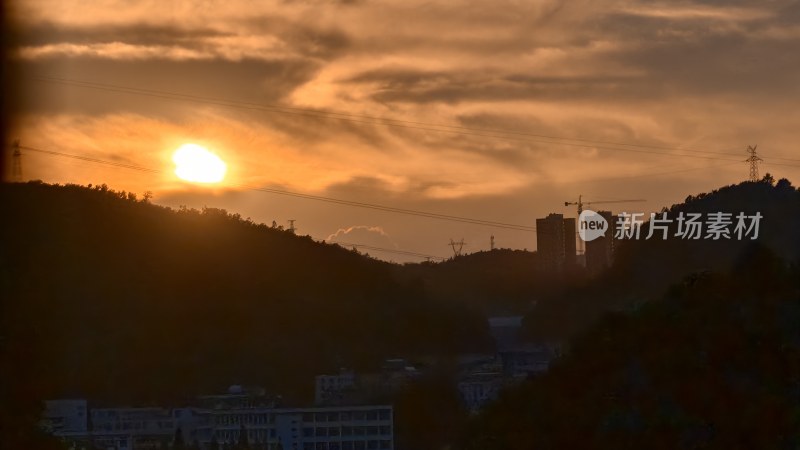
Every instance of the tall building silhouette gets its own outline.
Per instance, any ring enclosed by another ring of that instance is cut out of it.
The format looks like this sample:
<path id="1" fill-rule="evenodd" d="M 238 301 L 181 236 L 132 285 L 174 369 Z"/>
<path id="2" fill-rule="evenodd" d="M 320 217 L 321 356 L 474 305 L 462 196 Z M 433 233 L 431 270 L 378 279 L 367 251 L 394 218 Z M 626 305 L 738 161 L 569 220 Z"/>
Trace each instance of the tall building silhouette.
<path id="1" fill-rule="evenodd" d="M 598 273 L 612 265 L 614 252 L 615 217 L 611 211 L 599 211 L 598 214 L 602 216 L 608 223 L 608 229 L 605 235 L 594 240 L 585 243 L 586 253 L 585 252 L 586 267 L 589 272 L 593 274 Z"/>
<path id="2" fill-rule="evenodd" d="M 536 219 L 537 237 L 537 251 L 540 268 L 545 271 L 560 272 L 566 267 L 574 265 L 576 261 L 576 243 L 575 239 L 576 223 L 574 218 L 564 218 L 562 214 L 551 213 L 546 218 Z"/>

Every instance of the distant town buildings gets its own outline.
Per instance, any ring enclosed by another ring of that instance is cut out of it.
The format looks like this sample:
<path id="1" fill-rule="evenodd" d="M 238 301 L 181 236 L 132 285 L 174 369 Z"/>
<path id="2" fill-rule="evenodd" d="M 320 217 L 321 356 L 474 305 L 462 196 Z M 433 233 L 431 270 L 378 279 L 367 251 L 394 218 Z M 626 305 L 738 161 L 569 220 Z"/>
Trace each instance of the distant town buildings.
<path id="1" fill-rule="evenodd" d="M 521 334 L 522 328 L 522 316 L 505 316 L 503 317 L 493 317 L 488 320 L 490 333 L 495 341 L 496 353 L 495 360 L 503 377 L 507 379 L 525 378 L 538 375 L 547 371 L 552 360 L 559 356 L 561 350 L 557 345 L 549 344 L 538 344 L 526 342 Z"/>
<path id="2" fill-rule="evenodd" d="M 540 269 L 549 272 L 561 272 L 566 267 L 576 265 L 576 223 L 574 218 L 566 218 L 561 214 L 549 214 L 546 218 L 536 219 L 537 241 L 537 251 Z"/>
<path id="3" fill-rule="evenodd" d="M 211 409 L 192 406 L 172 409 L 154 408 L 86 408 L 86 400 L 53 400 L 46 402 L 42 423 L 44 429 L 70 443 L 76 448 L 96 448 L 120 450 L 163 449 L 172 447 L 179 434 L 186 448 L 197 448 L 202 450 L 243 448 L 244 441 L 251 450 L 291 449 L 296 450 L 393 450 L 393 406 L 382 405 L 294 408 L 279 408 L 268 406 Z"/>
<path id="4" fill-rule="evenodd" d="M 458 390 L 462 400 L 467 409 L 472 413 L 476 413 L 488 403 L 497 399 L 498 395 L 504 384 L 504 380 L 501 373 L 496 371 L 492 372 L 484 372 L 468 373 L 462 376 L 457 385 Z"/>
<path id="5" fill-rule="evenodd" d="M 533 344 L 525 341 L 521 335 L 522 325 L 522 316 L 501 316 L 488 318 L 490 332 L 495 341 L 496 353 L 487 355 L 466 355 L 460 359 L 459 364 L 461 368 L 457 383 L 457 387 L 463 403 L 471 413 L 476 413 L 489 403 L 497 399 L 499 393 L 504 387 L 516 384 L 525 379 L 542 374 L 547 371 L 552 360 L 559 356 L 559 347 L 554 345 L 540 344 Z"/>
<path id="6" fill-rule="evenodd" d="M 356 390 L 356 384 L 355 375 L 352 370 L 341 369 L 339 374 L 333 375 L 319 375 L 315 377 L 315 405 L 336 404 L 341 404 L 346 401 L 351 393 Z"/>
<path id="7" fill-rule="evenodd" d="M 259 407 L 277 407 L 280 403 L 280 397 L 268 395 L 263 387 L 251 386 L 232 385 L 228 389 L 227 393 L 201 396 L 196 399 L 197 406 L 208 409 L 241 409 Z"/>
<path id="8" fill-rule="evenodd" d="M 47 400 L 40 423 L 44 430 L 64 440 L 72 449 L 139 450 L 160 450 L 178 447 L 195 450 L 394 450 L 394 414 L 392 405 L 370 404 L 376 399 L 391 398 L 423 374 L 405 359 L 386 359 L 378 372 L 357 375 L 353 370 L 341 369 L 335 374 L 323 374 L 315 377 L 315 405 L 310 407 L 283 407 L 279 396 L 267 395 L 263 388 L 233 385 L 225 393 L 200 396 L 185 406 L 172 408 L 152 406 L 135 407 L 91 408 L 85 399 Z M 545 371 L 558 353 L 554 346 L 526 344 L 520 337 L 522 316 L 490 317 L 489 326 L 496 343 L 496 353 L 462 355 L 455 385 L 466 409 L 474 414 L 496 399 L 504 387 Z"/>
<path id="9" fill-rule="evenodd" d="M 497 352 L 501 352 L 507 349 L 513 348 L 519 345 L 522 340 L 520 335 L 522 327 L 523 316 L 496 316 L 488 318 L 489 332 L 495 342 L 495 348 Z"/>

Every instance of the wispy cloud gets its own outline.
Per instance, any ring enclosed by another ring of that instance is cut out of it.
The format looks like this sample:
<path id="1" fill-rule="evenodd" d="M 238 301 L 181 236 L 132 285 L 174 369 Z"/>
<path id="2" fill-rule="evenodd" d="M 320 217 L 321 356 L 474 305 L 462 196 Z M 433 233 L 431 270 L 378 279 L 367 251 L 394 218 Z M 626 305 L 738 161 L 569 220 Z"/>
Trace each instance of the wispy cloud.
<path id="1" fill-rule="evenodd" d="M 18 66 L 25 81 L 15 134 L 30 144 L 101 158 L 121 157 L 143 165 L 169 164 L 168 154 L 183 142 L 199 142 L 224 155 L 237 182 L 251 186 L 276 186 L 297 191 L 493 218 L 507 215 L 531 224 L 526 208 L 539 200 L 543 212 L 559 205 L 549 187 L 560 186 L 577 197 L 582 181 L 645 174 L 663 162 L 682 166 L 709 161 L 683 156 L 670 159 L 658 153 L 688 153 L 686 143 L 699 150 L 739 152 L 748 143 L 759 143 L 766 156 L 796 157 L 800 66 L 800 3 L 791 0 L 757 1 L 688 0 L 651 2 L 643 0 L 577 0 L 441 2 L 410 1 L 153 1 L 103 0 L 98 2 L 33 0 L 13 2 Z M 55 162 L 26 165 L 26 171 L 56 181 L 118 177 L 137 191 L 152 189 L 153 182 L 82 164 L 60 173 Z M 194 102 L 32 81 L 38 74 L 194 95 Z M 373 223 L 369 217 L 345 220 L 333 213 L 317 217 L 319 237 L 350 223 Z M 674 175 L 683 187 L 691 174 L 711 187 L 735 181 L 726 170 Z M 293 108 L 269 112 L 222 106 L 203 100 L 216 98 Z M 665 176 L 647 192 L 650 198 L 664 198 L 674 187 Z M 170 179 L 157 180 L 156 187 L 167 198 L 174 187 Z M 402 120 L 389 127 L 368 117 L 385 117 Z M 304 114 L 305 110 L 341 112 L 323 117 Z M 773 168 L 775 173 L 797 174 L 795 168 Z M 577 147 L 555 137 L 583 139 Z M 631 184 L 608 183 L 616 189 L 631 190 Z M 408 238 L 391 231 L 399 243 Z M 518 133 L 491 133 L 500 128 Z M 603 142 L 625 142 L 621 148 Z"/>

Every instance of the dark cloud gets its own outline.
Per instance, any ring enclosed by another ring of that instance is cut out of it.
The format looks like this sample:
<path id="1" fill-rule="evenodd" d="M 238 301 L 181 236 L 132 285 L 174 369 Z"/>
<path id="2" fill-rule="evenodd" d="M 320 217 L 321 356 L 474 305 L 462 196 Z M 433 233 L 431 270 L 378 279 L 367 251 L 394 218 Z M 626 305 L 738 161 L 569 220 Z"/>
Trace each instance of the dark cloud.
<path id="1" fill-rule="evenodd" d="M 116 25 L 101 24 L 90 26 L 79 26 L 59 24 L 50 22 L 38 22 L 26 26 L 17 31 L 19 35 L 18 42 L 19 46 L 28 46 L 54 44 L 97 44 L 118 42 L 136 45 L 160 45 L 169 46 L 176 45 L 188 48 L 202 48 L 202 39 L 235 36 L 235 34 L 208 27 L 183 27 L 177 24 L 172 25 L 140 23 Z"/>
<path id="2" fill-rule="evenodd" d="M 112 60 L 86 57 L 74 58 L 51 58 L 21 62 L 20 72 L 25 76 L 23 87 L 26 91 L 24 108 L 26 113 L 51 113 L 70 112 L 95 115 L 116 112 L 130 112 L 147 115 L 168 116 L 184 116 L 193 110 L 214 106 L 214 98 L 249 102 L 276 103 L 289 96 L 296 88 L 312 79 L 319 68 L 317 63 L 304 59 L 224 61 L 206 60 L 179 61 L 169 60 L 148 60 L 140 61 Z M 91 89 L 41 81 L 36 78 L 41 76 L 97 82 L 129 87 L 142 87 L 149 90 L 198 96 L 198 102 L 171 99 L 167 96 L 120 93 L 113 89 Z M 247 112 L 237 109 L 231 109 L 232 114 Z"/>
<path id="3" fill-rule="evenodd" d="M 397 70 L 389 69 L 373 70 L 356 75 L 344 81 L 348 83 L 365 85 L 365 89 L 370 89 L 372 98 L 376 101 L 384 103 L 401 102 L 426 103 L 432 102 L 457 103 L 476 101 L 562 100 L 585 100 L 591 98 L 608 98 L 621 99 L 633 97 L 645 89 L 644 80 L 637 76 L 539 76 L 526 74 L 483 71 L 468 72 L 464 71 L 433 71 L 415 70 L 406 68 Z"/>

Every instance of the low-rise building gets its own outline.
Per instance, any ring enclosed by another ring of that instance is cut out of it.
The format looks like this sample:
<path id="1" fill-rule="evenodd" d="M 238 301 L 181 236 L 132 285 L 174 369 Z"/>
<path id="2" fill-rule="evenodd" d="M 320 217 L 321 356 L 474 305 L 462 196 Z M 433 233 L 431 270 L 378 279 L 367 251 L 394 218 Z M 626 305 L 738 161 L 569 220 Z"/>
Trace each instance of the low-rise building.
<path id="1" fill-rule="evenodd" d="M 242 433 L 246 433 L 250 449 L 319 450 L 392 450 L 394 445 L 393 409 L 390 405 L 348 406 L 297 408 L 279 408 L 268 406 L 259 406 L 236 408 L 215 408 L 186 407 L 170 410 L 159 408 L 105 408 L 88 410 L 90 418 L 85 428 L 80 425 L 78 408 L 86 401 L 47 401 L 42 425 L 51 424 L 49 430 L 55 435 L 76 444 L 80 448 L 99 448 L 116 450 L 165 449 L 171 446 L 179 429 L 185 445 L 207 450 L 211 448 L 231 448 L 242 443 Z M 53 424 L 68 424 L 72 426 L 53 426 Z"/>
<path id="2" fill-rule="evenodd" d="M 502 373 L 498 372 L 485 372 L 481 373 L 472 373 L 462 376 L 458 383 L 457 387 L 463 403 L 471 413 L 476 413 L 487 404 L 497 399 L 499 393 L 504 383 Z"/>
<path id="3" fill-rule="evenodd" d="M 319 375 L 315 377 L 315 405 L 335 405 L 345 403 L 350 394 L 356 389 L 356 377 L 352 370 L 341 369 L 338 375 Z"/>

